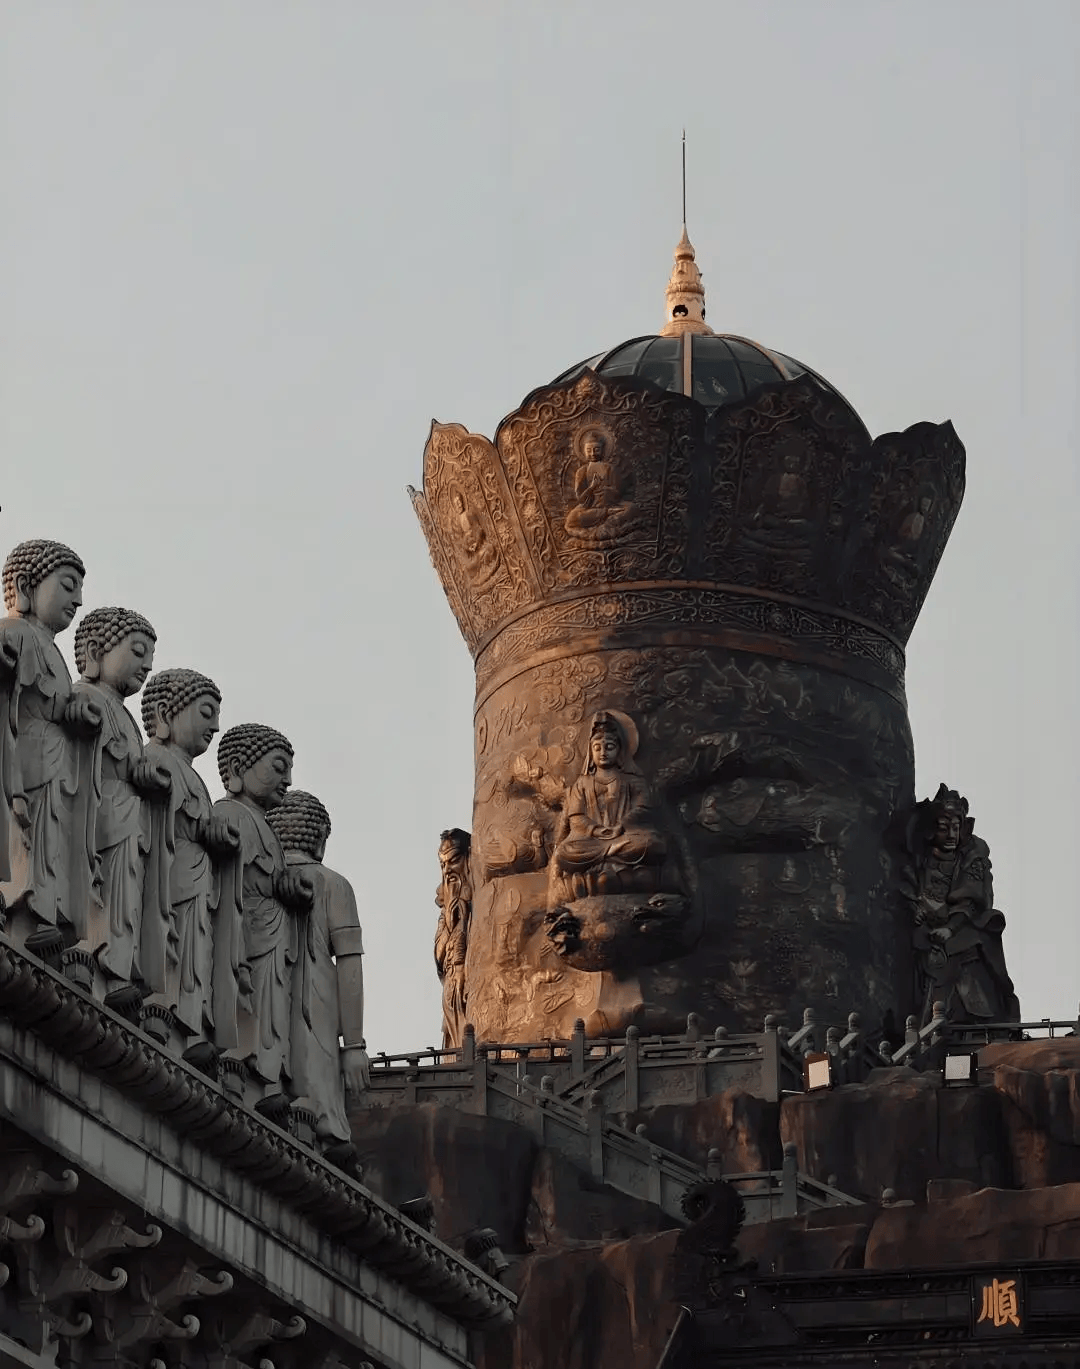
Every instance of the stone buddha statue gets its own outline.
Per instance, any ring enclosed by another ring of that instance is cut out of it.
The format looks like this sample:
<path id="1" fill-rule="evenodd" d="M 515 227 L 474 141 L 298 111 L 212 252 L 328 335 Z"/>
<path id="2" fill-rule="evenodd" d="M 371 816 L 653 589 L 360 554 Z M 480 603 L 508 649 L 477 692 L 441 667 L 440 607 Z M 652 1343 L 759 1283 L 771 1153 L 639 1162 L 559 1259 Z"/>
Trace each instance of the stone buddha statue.
<path id="1" fill-rule="evenodd" d="M 440 910 L 434 946 L 435 961 L 443 992 L 443 1048 L 460 1047 L 466 1020 L 465 967 L 472 894 L 469 864 L 471 849 L 471 835 L 461 829 L 453 828 L 441 832 L 438 854 L 442 879 L 436 893 L 436 904 Z"/>
<path id="2" fill-rule="evenodd" d="M 142 724 L 150 739 L 144 755 L 158 773 L 169 775 L 167 801 L 151 806 L 150 852 L 146 873 L 139 965 L 146 986 L 173 1015 L 192 1052 L 203 1042 L 222 1048 L 235 1046 L 237 978 L 227 955 L 215 965 L 212 908 L 214 893 L 214 861 L 234 854 L 240 841 L 225 815 L 214 811 L 207 788 L 191 762 L 206 751 L 219 730 L 221 694 L 213 680 L 191 669 L 169 669 L 151 676 L 142 692 Z"/>
<path id="3" fill-rule="evenodd" d="M 325 806 L 312 794 L 292 789 L 280 804 L 267 813 L 267 822 L 280 840 L 289 870 L 306 876 L 315 892 L 311 908 L 301 924 L 297 958 L 293 973 L 291 1028 L 291 1092 L 309 1100 L 315 1115 L 318 1138 L 335 1149 L 345 1145 L 352 1151 L 351 1132 L 345 1109 L 344 1083 L 356 1092 L 365 1086 L 363 1039 L 363 946 L 355 896 L 350 882 L 322 862 L 332 824 Z"/>
<path id="4" fill-rule="evenodd" d="M 548 935 L 558 954 L 577 969 L 589 969 L 597 955 L 619 962 L 623 948 L 633 946 L 635 954 L 659 956 L 670 950 L 670 938 L 681 935 L 690 900 L 680 853 L 669 840 L 659 798 L 634 761 L 639 733 L 630 716 L 613 709 L 596 712 L 590 722 L 583 770 L 569 789 L 551 860 L 547 919 Z"/>
<path id="5" fill-rule="evenodd" d="M 651 816 L 656 803 L 650 787 L 633 760 L 630 719 L 605 710 L 593 716 L 582 774 L 572 785 L 565 804 L 563 830 L 552 857 L 553 897 L 569 900 L 592 895 L 658 889 L 657 870 L 667 853 L 664 839 Z"/>
<path id="6" fill-rule="evenodd" d="M 152 669 L 156 640 L 154 628 L 141 614 L 122 607 L 92 609 L 81 621 L 75 636 L 75 656 L 80 675 L 72 693 L 97 709 L 102 722 L 92 736 L 74 744 L 80 805 L 86 805 L 88 828 L 94 834 L 89 868 L 74 852 L 70 894 L 83 930 L 81 941 L 105 977 L 105 994 L 138 994 L 131 986 L 143 978 L 137 957 L 141 936 L 144 860 L 148 847 L 149 823 L 144 811 L 144 797 L 164 798 L 170 782 L 144 755 L 142 734 L 123 702 L 138 693 Z"/>
<path id="7" fill-rule="evenodd" d="M 0 892 L 9 913 L 8 933 L 36 948 L 51 939 L 56 945 L 73 943 L 84 931 L 67 895 L 72 843 L 86 847 L 86 830 L 76 831 L 75 790 L 71 737 L 81 729 L 92 729 L 100 723 L 100 710 L 87 696 L 73 696 L 69 671 L 54 638 L 70 626 L 81 603 L 85 568 L 79 556 L 64 544 L 39 538 L 18 544 L 7 557 L 2 571 L 6 616 L 0 623 Z"/>
<path id="8" fill-rule="evenodd" d="M 312 907 L 313 885 L 306 870 L 288 865 L 278 837 L 267 821 L 268 814 L 283 802 L 292 780 L 293 747 L 283 734 L 263 724 L 247 723 L 229 728 L 221 738 L 217 755 L 219 773 L 228 795 L 214 805 L 213 814 L 225 820 L 238 837 L 237 849 L 220 866 L 215 953 L 236 977 L 240 992 L 235 1029 L 215 1016 L 215 1030 L 228 1040 L 235 1033 L 236 1044 L 229 1053 L 246 1061 L 265 1099 L 279 1095 L 291 1072 L 289 1046 L 294 974 L 301 937 L 299 923 Z"/>
<path id="9" fill-rule="evenodd" d="M 924 1025 L 932 1019 L 934 1002 L 943 1002 L 949 1019 L 955 1022 L 1004 1022 L 1021 1020 L 1019 1006 L 1005 962 L 1002 944 L 1005 916 L 993 908 L 993 889 L 989 848 L 974 832 L 966 798 L 942 784 L 934 798 L 916 806 L 908 831 L 909 861 L 903 871 L 900 889 L 913 917 L 918 991 Z"/>

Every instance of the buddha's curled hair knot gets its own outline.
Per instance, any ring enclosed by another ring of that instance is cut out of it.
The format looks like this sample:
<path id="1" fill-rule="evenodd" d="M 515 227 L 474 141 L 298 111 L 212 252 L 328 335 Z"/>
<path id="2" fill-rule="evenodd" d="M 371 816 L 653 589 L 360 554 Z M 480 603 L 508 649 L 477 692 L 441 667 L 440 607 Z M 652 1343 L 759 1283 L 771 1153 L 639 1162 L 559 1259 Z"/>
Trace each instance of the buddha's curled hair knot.
<path id="1" fill-rule="evenodd" d="M 291 759 L 294 754 L 292 745 L 283 734 L 266 725 L 255 723 L 245 723 L 229 728 L 220 739 L 217 758 L 220 777 L 227 790 L 230 773 L 243 774 L 273 750 L 278 749 L 284 750 Z"/>
<path id="2" fill-rule="evenodd" d="M 331 821 L 328 811 L 317 797 L 304 791 L 290 790 L 281 805 L 266 814 L 266 820 L 277 835 L 284 850 L 298 850 L 314 856 L 330 835 Z"/>
<path id="3" fill-rule="evenodd" d="M 84 616 L 76 631 L 74 646 L 76 666 L 80 673 L 84 673 L 88 662 L 88 646 L 93 641 L 97 646 L 103 655 L 135 633 L 142 633 L 156 643 L 157 637 L 155 630 L 146 618 L 135 611 L 120 607 L 111 606 L 92 609 Z"/>
<path id="4" fill-rule="evenodd" d="M 60 567 L 70 566 L 77 570 L 80 575 L 85 576 L 85 567 L 80 557 L 63 543 L 45 539 L 32 539 L 23 542 L 14 547 L 4 562 L 2 577 L 5 608 L 10 612 L 15 608 L 17 596 L 16 578 L 21 575 L 26 576 L 30 588 L 35 588 Z"/>
<path id="5" fill-rule="evenodd" d="M 148 735 L 152 735 L 159 710 L 167 720 L 171 720 L 197 699 L 207 695 L 213 698 L 220 704 L 222 698 L 220 690 L 214 681 L 208 677 L 188 668 L 171 668 L 157 673 L 148 680 L 142 692 L 141 708 L 143 724 Z"/>

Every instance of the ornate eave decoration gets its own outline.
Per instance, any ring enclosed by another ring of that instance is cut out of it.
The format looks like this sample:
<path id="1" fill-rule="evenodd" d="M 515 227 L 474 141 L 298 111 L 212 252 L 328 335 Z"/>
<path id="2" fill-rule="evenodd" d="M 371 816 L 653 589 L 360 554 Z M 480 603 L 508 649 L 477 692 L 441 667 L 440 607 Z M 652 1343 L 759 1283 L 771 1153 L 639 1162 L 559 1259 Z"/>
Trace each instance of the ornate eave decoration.
<path id="1" fill-rule="evenodd" d="M 515 1296 L 401 1215 L 298 1139 L 234 1100 L 217 1084 L 168 1054 L 146 1034 L 69 982 L 66 978 L 0 935 L 0 1014 L 85 1071 L 107 1083 L 146 1112 L 160 1116 L 181 1135 L 301 1213 L 332 1240 L 341 1242 L 422 1298 L 468 1327 L 498 1324 L 511 1320 Z"/>

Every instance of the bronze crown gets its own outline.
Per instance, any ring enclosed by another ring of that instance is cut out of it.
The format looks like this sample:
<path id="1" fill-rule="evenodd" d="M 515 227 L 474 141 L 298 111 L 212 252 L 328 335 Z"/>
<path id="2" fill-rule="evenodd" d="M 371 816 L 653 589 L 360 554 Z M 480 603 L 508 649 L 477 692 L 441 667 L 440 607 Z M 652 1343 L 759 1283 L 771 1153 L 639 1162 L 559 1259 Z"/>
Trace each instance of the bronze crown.
<path id="1" fill-rule="evenodd" d="M 964 490 L 964 449 L 951 424 L 924 423 L 874 439 L 844 400 L 810 375 L 766 385 L 742 401 L 714 410 L 638 378 L 609 379 L 587 369 L 574 379 L 539 388 L 499 424 L 494 443 L 455 424 L 433 423 L 424 456 L 423 492 L 410 490 L 440 580 L 475 662 L 480 698 L 521 669 L 587 648 L 669 644 L 723 645 L 841 670 L 902 695 L 905 645 L 921 609 L 959 508 Z"/>

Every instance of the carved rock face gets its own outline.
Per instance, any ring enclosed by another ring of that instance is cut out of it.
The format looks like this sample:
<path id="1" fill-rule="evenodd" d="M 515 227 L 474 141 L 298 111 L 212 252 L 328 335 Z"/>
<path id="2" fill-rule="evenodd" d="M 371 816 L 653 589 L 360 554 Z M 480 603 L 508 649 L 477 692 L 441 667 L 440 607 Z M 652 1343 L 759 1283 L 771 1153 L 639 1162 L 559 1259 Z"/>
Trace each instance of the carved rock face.
<path id="1" fill-rule="evenodd" d="M 715 413 L 639 381 L 605 381 L 588 371 L 577 380 L 534 392 L 501 426 L 493 443 L 458 426 L 434 425 L 425 458 L 424 491 L 413 498 L 450 603 L 477 663 L 476 768 L 471 874 L 474 893 L 466 967 L 466 1013 L 481 1039 L 515 1041 L 566 1036 L 578 1016 L 592 1033 L 680 1029 L 691 1010 L 730 1027 L 757 1026 L 768 1011 L 796 1023 L 807 1005 L 834 1022 L 859 1009 L 868 1027 L 911 1005 L 909 931 L 897 906 L 897 819 L 913 802 L 913 761 L 903 688 L 903 651 L 956 514 L 963 491 L 963 451 L 950 426 L 923 425 L 870 442 L 862 424 L 837 396 L 804 379 L 773 385 Z M 591 746 L 606 727 L 612 758 L 590 764 Z"/>

